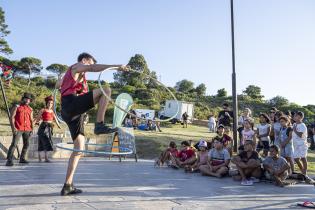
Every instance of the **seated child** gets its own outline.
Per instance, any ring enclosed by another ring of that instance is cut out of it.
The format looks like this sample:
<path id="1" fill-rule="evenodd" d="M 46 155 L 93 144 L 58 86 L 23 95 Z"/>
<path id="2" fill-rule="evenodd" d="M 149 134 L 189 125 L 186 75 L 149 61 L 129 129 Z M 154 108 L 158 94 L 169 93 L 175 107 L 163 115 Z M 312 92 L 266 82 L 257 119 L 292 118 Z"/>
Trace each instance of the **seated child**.
<path id="1" fill-rule="evenodd" d="M 199 168 L 201 165 L 205 165 L 207 164 L 208 156 L 207 146 L 207 142 L 203 140 L 200 140 L 198 146 L 199 150 L 200 150 L 197 155 L 197 160 L 194 164 L 185 166 L 185 170 L 188 172 L 198 172 L 200 171 Z"/>
<path id="2" fill-rule="evenodd" d="M 232 177 L 236 180 L 242 179 L 241 184 L 242 185 L 253 185 L 253 181 L 255 181 L 261 177 L 261 165 L 258 153 L 255 150 L 255 145 L 254 141 L 250 140 L 246 140 L 244 144 L 244 151 L 239 154 L 232 159 L 232 164 L 233 162 L 236 166 L 240 175 L 239 175 Z"/>
<path id="3" fill-rule="evenodd" d="M 162 152 L 160 156 L 155 162 L 155 166 L 161 167 L 165 163 L 169 163 L 170 159 L 171 161 L 171 156 L 172 156 L 176 157 L 178 154 L 177 146 L 175 142 L 173 141 L 171 141 L 168 148 L 164 151 Z"/>
<path id="4" fill-rule="evenodd" d="M 223 143 L 215 138 L 214 143 L 214 148 L 211 149 L 208 154 L 208 160 L 207 165 L 201 165 L 199 168 L 201 172 L 203 175 L 214 176 L 219 178 L 227 174 L 229 169 L 230 157 L 228 150 L 223 147 Z"/>
<path id="5" fill-rule="evenodd" d="M 188 141 L 185 141 L 181 142 L 181 148 L 182 148 L 176 156 L 172 155 L 171 156 L 171 164 L 170 166 L 177 169 L 179 168 L 183 168 L 187 165 L 189 165 L 193 164 L 196 160 L 196 154 L 194 150 L 190 145 Z"/>
<path id="6" fill-rule="evenodd" d="M 279 155 L 279 147 L 275 145 L 271 145 L 273 146 L 270 146 L 269 155 L 263 162 L 263 166 L 265 170 L 265 177 L 270 180 L 274 181 L 277 186 L 281 186 L 281 187 L 285 186 L 285 184 L 284 180 L 288 177 L 289 173 L 290 166 L 286 160 L 286 159 L 280 156 Z"/>
<path id="7" fill-rule="evenodd" d="M 222 125 L 219 125 L 217 129 L 217 135 L 214 137 L 212 142 L 214 142 L 214 140 L 217 140 L 223 143 L 223 147 L 229 151 L 230 155 L 232 154 L 232 138 L 228 135 L 230 130 L 228 129 L 230 128 L 224 129 L 226 128 Z"/>

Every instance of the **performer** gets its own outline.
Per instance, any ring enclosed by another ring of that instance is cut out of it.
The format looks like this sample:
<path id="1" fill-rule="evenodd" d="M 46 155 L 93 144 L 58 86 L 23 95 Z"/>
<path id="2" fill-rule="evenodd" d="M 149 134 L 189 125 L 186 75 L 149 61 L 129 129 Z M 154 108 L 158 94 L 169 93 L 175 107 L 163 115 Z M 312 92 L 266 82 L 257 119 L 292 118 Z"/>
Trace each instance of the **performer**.
<path id="1" fill-rule="evenodd" d="M 40 124 L 38 123 L 42 120 L 38 130 L 38 154 L 39 162 L 41 162 L 42 161 L 41 156 L 41 152 L 45 152 L 45 162 L 50 162 L 49 158 L 48 157 L 48 153 L 49 151 L 53 151 L 53 144 L 52 140 L 53 130 L 53 121 L 55 121 L 56 122 L 58 127 L 60 128 L 60 126 L 53 111 L 53 96 L 49 96 L 45 98 L 45 108 L 41 110 L 36 118 L 35 123 L 36 124 Z"/>
<path id="2" fill-rule="evenodd" d="M 27 164 L 28 162 L 25 158 L 26 153 L 29 146 L 29 139 L 31 136 L 33 129 L 33 110 L 29 105 L 32 99 L 32 95 L 29 93 L 24 93 L 21 100 L 20 104 L 13 107 L 11 115 L 11 119 L 10 119 L 13 126 L 14 131 L 13 134 L 13 139 L 8 152 L 6 166 L 13 166 L 14 164 L 12 159 L 13 157 L 14 150 L 16 147 L 20 138 L 22 137 L 23 139 L 23 147 L 22 152 L 20 158 L 20 163 L 24 163 Z"/>
<path id="3" fill-rule="evenodd" d="M 104 118 L 108 103 L 108 101 L 102 93 L 100 89 L 95 89 L 89 92 L 85 75 L 86 72 L 100 72 L 111 67 L 117 67 L 123 71 L 127 71 L 128 67 L 121 65 L 110 65 L 96 64 L 96 61 L 93 56 L 87 53 L 83 53 L 78 56 L 77 63 L 73 65 L 68 69 L 63 78 L 57 82 L 56 87 L 58 90 L 60 87 L 61 95 L 61 114 L 64 121 L 65 121 L 69 128 L 72 139 L 74 142 L 74 149 L 83 151 L 85 142 L 84 131 L 84 113 L 93 108 L 98 103 L 98 108 L 94 132 L 96 134 L 106 134 L 116 132 L 118 128 L 110 128 L 104 124 Z M 82 153 L 73 151 L 69 160 L 67 173 L 65 182 L 60 195 L 67 195 L 80 193 L 83 191 L 73 186 L 73 177 L 79 160 Z M 105 87 L 105 93 L 109 96 L 111 95 L 111 91 L 109 87 Z"/>

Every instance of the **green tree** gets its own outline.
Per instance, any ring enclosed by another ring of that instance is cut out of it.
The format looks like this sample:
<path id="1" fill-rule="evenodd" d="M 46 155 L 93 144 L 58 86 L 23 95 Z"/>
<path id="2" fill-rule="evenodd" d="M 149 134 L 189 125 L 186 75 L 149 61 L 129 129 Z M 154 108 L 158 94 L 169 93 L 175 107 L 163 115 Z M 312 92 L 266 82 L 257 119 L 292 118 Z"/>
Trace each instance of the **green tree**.
<path id="1" fill-rule="evenodd" d="M 223 89 L 219 89 L 217 92 L 217 97 L 227 97 L 227 92 L 225 88 L 221 88 Z"/>
<path id="2" fill-rule="evenodd" d="M 6 25 L 5 20 L 5 13 L 2 8 L 1 6 L 0 8 L 0 52 L 4 54 L 12 54 L 13 52 L 13 51 L 10 47 L 5 38 L 10 32 L 8 29 L 8 25 Z"/>
<path id="3" fill-rule="evenodd" d="M 25 57 L 21 59 L 15 68 L 14 71 L 21 74 L 28 74 L 29 78 L 29 83 L 30 85 L 31 78 L 31 74 L 33 73 L 38 74 L 43 69 L 41 60 L 37 58 L 31 57 Z"/>
<path id="4" fill-rule="evenodd" d="M 11 66 L 12 64 L 11 60 L 9 60 L 9 59 L 2 56 L 0 56 L 0 63 L 2 63 L 8 66 Z"/>
<path id="5" fill-rule="evenodd" d="M 52 64 L 47 67 L 46 66 L 46 70 L 59 75 L 67 71 L 68 67 L 69 66 L 61 64 L 55 63 L 53 64 Z"/>
<path id="6" fill-rule="evenodd" d="M 128 64 L 132 69 L 136 71 L 137 72 L 125 72 L 119 71 L 115 73 L 114 74 L 114 80 L 120 84 L 121 86 L 128 85 L 133 86 L 139 88 L 144 88 L 149 82 L 150 81 L 147 75 L 151 75 L 151 73 L 145 60 L 144 56 L 140 54 L 136 54 L 135 56 L 131 57 L 131 58 L 128 63 Z"/>
<path id="7" fill-rule="evenodd" d="M 176 90 L 180 92 L 187 93 L 193 90 L 194 88 L 194 84 L 193 82 L 186 79 L 182 80 L 176 83 L 175 88 Z"/>
<path id="8" fill-rule="evenodd" d="M 204 96 L 206 93 L 206 85 L 203 83 L 202 83 L 196 87 L 195 90 L 198 96 Z"/>
<path id="9" fill-rule="evenodd" d="M 268 101 L 269 104 L 274 107 L 279 107 L 288 106 L 289 104 L 289 100 L 284 97 L 280 96 L 275 96 L 277 97 L 274 97 Z"/>
<path id="10" fill-rule="evenodd" d="M 261 95 L 261 88 L 257 86 L 253 85 L 250 85 L 242 92 L 251 98 L 254 99 L 261 99 L 265 96 Z"/>

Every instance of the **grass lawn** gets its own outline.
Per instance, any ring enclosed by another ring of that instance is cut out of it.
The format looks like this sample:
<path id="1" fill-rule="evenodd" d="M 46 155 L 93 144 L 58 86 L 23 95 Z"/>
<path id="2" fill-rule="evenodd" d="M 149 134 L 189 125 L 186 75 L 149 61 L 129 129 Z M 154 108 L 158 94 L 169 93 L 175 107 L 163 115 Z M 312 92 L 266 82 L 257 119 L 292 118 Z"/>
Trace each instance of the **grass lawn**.
<path id="1" fill-rule="evenodd" d="M 202 139 L 210 140 L 214 135 L 213 133 L 209 133 L 206 127 L 197 126 L 193 125 L 189 125 L 188 128 L 182 128 L 182 126 L 178 124 L 176 125 L 167 124 L 161 128 L 163 132 L 159 132 L 143 131 L 135 130 L 136 143 L 137 149 L 138 154 L 140 158 L 151 159 L 158 157 L 161 152 L 167 147 L 170 141 L 175 141 L 179 147 L 181 141 L 188 140 L 192 140 L 193 142 L 197 142 Z M 8 121 L 5 117 L 1 117 L 0 124 L 0 135 L 11 135 L 11 133 Z M 308 159 L 309 163 L 308 165 L 309 169 L 309 173 L 315 174 L 315 151 L 309 151 Z M 88 124 L 86 127 L 86 136 L 93 138 L 94 134 L 93 133 L 94 124 Z M 56 133 L 64 133 L 67 126 L 63 125 L 61 130 L 57 128 L 55 130 Z"/>

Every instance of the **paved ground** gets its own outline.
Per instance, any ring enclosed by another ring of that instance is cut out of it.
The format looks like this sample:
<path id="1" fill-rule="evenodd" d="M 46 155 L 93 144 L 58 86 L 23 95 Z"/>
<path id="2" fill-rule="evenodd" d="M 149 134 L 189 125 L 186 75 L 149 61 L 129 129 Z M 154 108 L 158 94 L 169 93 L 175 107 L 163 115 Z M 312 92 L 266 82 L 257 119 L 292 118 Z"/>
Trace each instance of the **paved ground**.
<path id="1" fill-rule="evenodd" d="M 297 209 L 296 202 L 308 200 L 315 200 L 315 190 L 313 186 L 305 185 L 297 185 L 284 188 L 279 188 L 272 185 L 260 183 L 254 186 L 244 187 L 228 178 L 220 179 L 200 176 L 199 174 L 185 174 L 184 172 L 166 168 L 155 169 L 150 161 L 141 161 L 137 163 L 130 161 L 120 163 L 116 161 L 108 161 L 101 158 L 88 158 L 81 161 L 76 178 L 77 187 L 84 189 L 84 193 L 78 196 L 60 197 L 59 195 L 65 175 L 66 165 L 66 160 L 56 160 L 49 164 L 33 162 L 27 166 L 20 165 L 10 168 L 3 166 L 5 161 L 0 161 L 0 209 L 78 209 L 82 210 L 89 209 L 173 209 L 238 209 Z"/>

